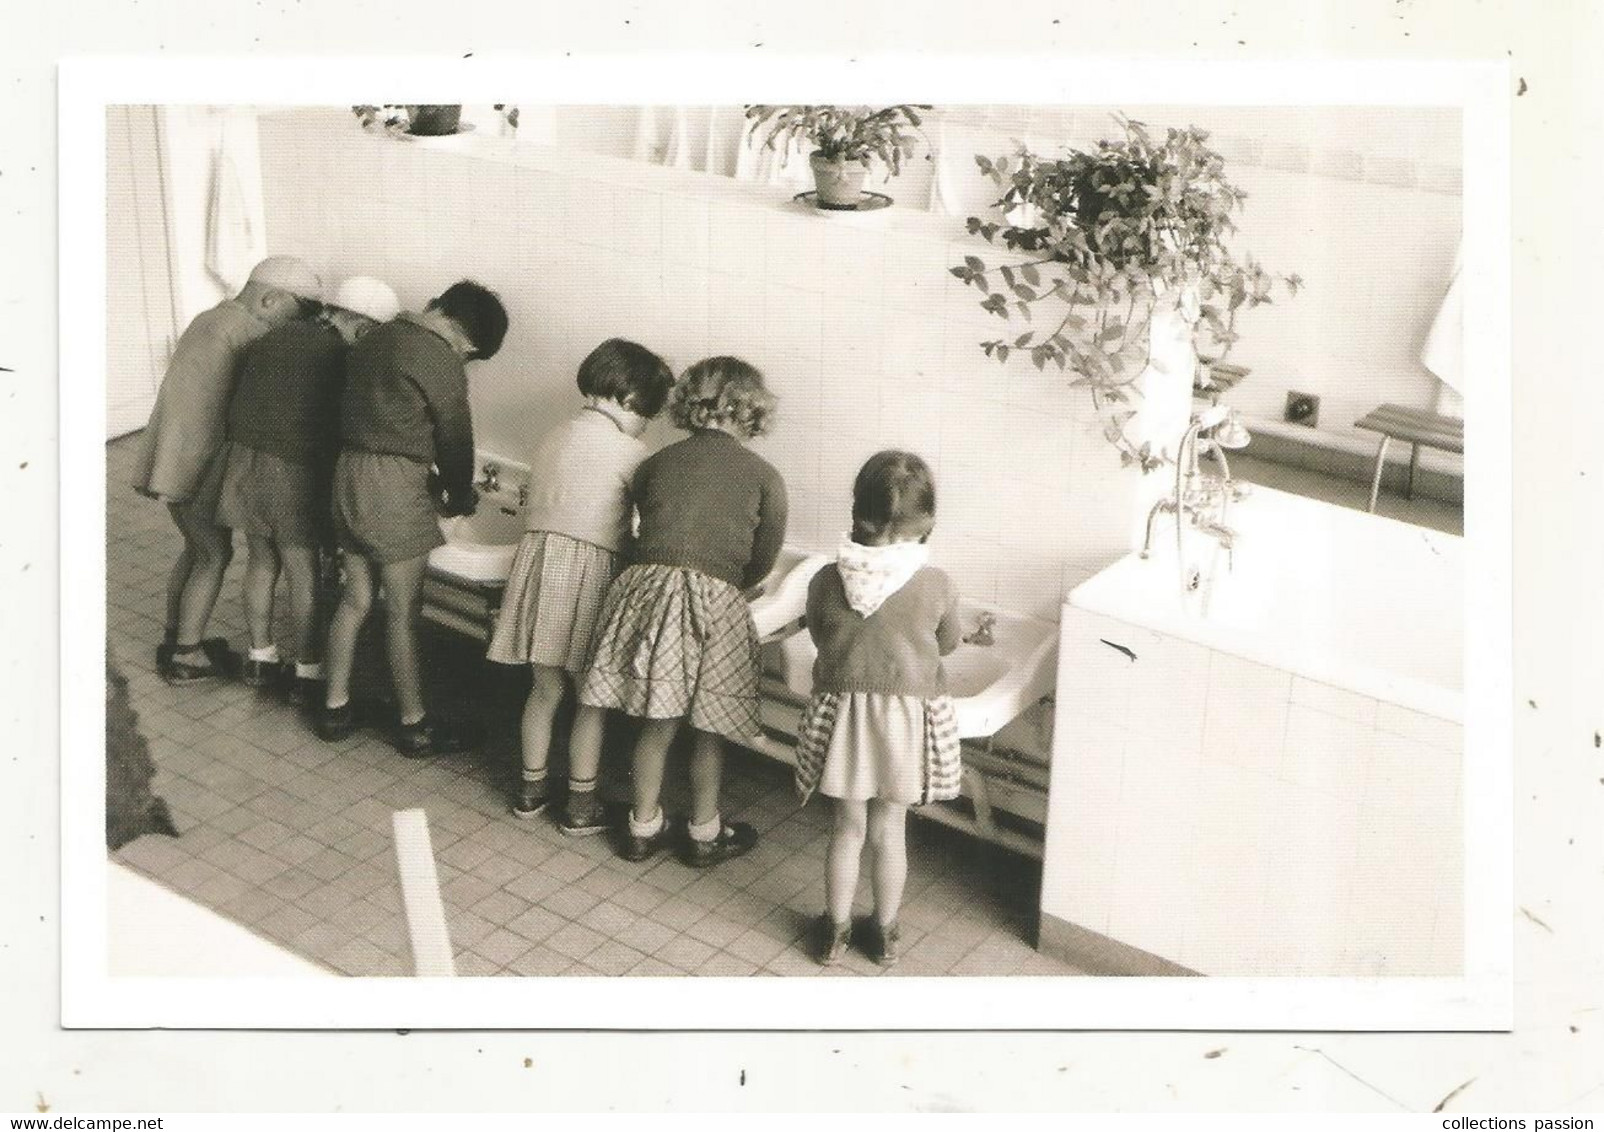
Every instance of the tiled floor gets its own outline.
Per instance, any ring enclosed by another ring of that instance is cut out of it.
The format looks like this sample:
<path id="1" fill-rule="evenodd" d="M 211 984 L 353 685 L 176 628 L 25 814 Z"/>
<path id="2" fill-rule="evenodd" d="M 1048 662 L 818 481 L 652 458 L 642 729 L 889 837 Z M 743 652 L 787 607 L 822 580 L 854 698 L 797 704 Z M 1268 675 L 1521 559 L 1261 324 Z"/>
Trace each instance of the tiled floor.
<path id="1" fill-rule="evenodd" d="M 178 538 L 164 511 L 127 488 L 135 438 L 108 445 L 108 624 L 112 658 L 124 673 L 159 770 L 155 788 L 172 805 L 181 837 L 145 836 L 116 854 L 124 863 L 308 958 L 348 975 L 400 975 L 411 970 L 390 835 L 392 811 L 420 806 L 427 812 L 460 975 L 816 975 L 798 940 L 805 924 L 821 908 L 828 811 L 819 801 L 799 810 L 791 794 L 788 770 L 746 751 L 731 751 L 726 778 L 726 812 L 758 827 L 763 838 L 752 854 L 701 873 L 666 857 L 635 866 L 614 857 L 605 838 L 565 839 L 549 821 L 519 822 L 506 811 L 506 782 L 513 772 L 518 673 L 487 666 L 450 634 L 430 635 L 431 685 L 440 701 L 485 721 L 499 740 L 477 757 L 411 763 L 371 732 L 326 745 L 288 708 L 237 684 L 170 689 L 153 672 L 153 646 L 161 637 L 165 580 Z M 906 951 L 894 975 L 1078 974 L 1029 946 L 1040 877 L 1036 863 L 931 823 L 910 822 L 910 879 L 902 915 Z M 237 558 L 210 631 L 244 645 Z M 855 952 L 833 975 L 875 975 L 882 970 Z M 616 793 L 623 773 L 621 750 L 610 750 L 603 787 Z"/>

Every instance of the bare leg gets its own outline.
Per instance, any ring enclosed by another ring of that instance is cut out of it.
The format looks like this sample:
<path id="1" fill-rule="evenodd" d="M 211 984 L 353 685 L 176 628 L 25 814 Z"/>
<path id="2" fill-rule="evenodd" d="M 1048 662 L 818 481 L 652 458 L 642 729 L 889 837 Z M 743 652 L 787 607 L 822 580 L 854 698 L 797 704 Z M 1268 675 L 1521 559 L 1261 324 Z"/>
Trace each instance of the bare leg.
<path id="1" fill-rule="evenodd" d="M 427 562 L 427 555 L 399 562 L 382 564 L 379 569 L 385 593 L 387 651 L 401 724 L 408 725 L 420 721 L 426 713 L 422 684 L 417 629 L 422 597 L 422 584 Z"/>
<path id="2" fill-rule="evenodd" d="M 718 817 L 724 750 L 722 739 L 717 735 L 697 729 L 693 731 L 693 745 L 689 768 L 691 791 L 691 804 L 690 821 L 696 825 L 704 825 Z"/>
<path id="3" fill-rule="evenodd" d="M 247 535 L 247 561 L 244 584 L 244 603 L 251 646 L 260 650 L 274 644 L 274 599 L 281 565 L 279 552 L 271 539 L 264 536 Z"/>
<path id="4" fill-rule="evenodd" d="M 566 676 L 562 669 L 546 665 L 533 664 L 531 689 L 521 716 L 521 737 L 524 778 L 526 782 L 543 781 L 546 776 L 553 721 L 566 690 Z"/>
<path id="5" fill-rule="evenodd" d="M 373 566 L 362 556 L 354 552 L 346 554 L 344 560 L 345 578 L 338 604 L 331 620 L 326 659 L 326 704 L 331 707 L 338 707 L 348 703 L 350 696 L 350 685 L 359 633 L 371 610 L 374 590 Z"/>
<path id="6" fill-rule="evenodd" d="M 577 708 L 570 732 L 569 759 L 569 775 L 571 784 L 577 782 L 594 784 L 599 775 L 606 717 L 605 709 L 581 704 Z"/>
<path id="7" fill-rule="evenodd" d="M 184 533 L 184 522 L 176 507 L 169 507 L 174 521 L 184 539 L 184 545 L 170 572 L 168 583 L 165 629 L 169 641 L 176 640 L 182 605 L 182 597 L 193 563 L 188 537 Z"/>
<path id="8" fill-rule="evenodd" d="M 210 522 L 198 520 L 183 506 L 172 506 L 172 513 L 187 543 L 184 555 L 189 561 L 189 568 L 178 597 L 176 625 L 176 643 L 180 649 L 192 648 L 200 643 L 222 585 L 223 579 L 232 556 L 232 531 Z"/>
<path id="9" fill-rule="evenodd" d="M 868 838 L 874 853 L 871 874 L 877 920 L 883 926 L 895 923 L 899 911 L 907 874 L 906 839 L 906 806 L 875 799 L 868 802 Z"/>
<path id="10" fill-rule="evenodd" d="M 288 593 L 293 644 L 293 660 L 303 663 L 314 663 L 320 658 L 319 621 L 317 610 L 319 582 L 318 573 L 318 551 L 314 547 L 286 546 L 280 552 Z"/>
<path id="11" fill-rule="evenodd" d="M 833 798 L 835 821 L 827 854 L 826 898 L 829 916 L 835 924 L 844 924 L 850 921 L 867 827 L 866 802 Z"/>
<path id="12" fill-rule="evenodd" d="M 667 753 L 680 727 L 681 718 L 644 720 L 633 752 L 632 763 L 632 796 L 634 817 L 638 820 L 649 820 L 659 812 L 661 789 Z"/>

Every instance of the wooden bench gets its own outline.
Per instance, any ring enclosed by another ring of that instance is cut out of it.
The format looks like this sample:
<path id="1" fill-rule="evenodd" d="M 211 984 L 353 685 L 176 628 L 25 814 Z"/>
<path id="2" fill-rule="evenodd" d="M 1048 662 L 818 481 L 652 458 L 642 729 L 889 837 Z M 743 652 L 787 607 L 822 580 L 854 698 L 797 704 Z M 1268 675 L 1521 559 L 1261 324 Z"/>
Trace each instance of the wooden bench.
<path id="1" fill-rule="evenodd" d="M 1411 444 L 1411 454 L 1405 498 L 1412 498 L 1421 445 L 1460 454 L 1464 452 L 1463 419 L 1393 404 L 1384 404 L 1356 422 L 1354 427 L 1381 434 L 1369 502 L 1369 512 L 1375 512 L 1388 448 L 1393 439 Z"/>

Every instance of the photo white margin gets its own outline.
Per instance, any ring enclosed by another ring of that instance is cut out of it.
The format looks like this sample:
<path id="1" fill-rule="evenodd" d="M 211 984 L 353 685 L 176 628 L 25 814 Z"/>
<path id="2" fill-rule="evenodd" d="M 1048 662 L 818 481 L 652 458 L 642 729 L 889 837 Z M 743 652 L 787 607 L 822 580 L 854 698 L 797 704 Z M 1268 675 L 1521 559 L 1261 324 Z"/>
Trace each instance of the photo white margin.
<path id="1" fill-rule="evenodd" d="M 1506 62 L 1176 61 L 1035 56 L 1042 66 L 1021 69 L 1018 56 L 791 56 L 764 50 L 742 55 L 477 56 L 471 59 L 86 57 L 62 61 L 59 74 L 60 440 L 62 896 L 62 1024 L 68 1028 L 613 1029 L 754 1030 L 1507 1030 L 1513 1026 L 1513 807 L 1510 78 Z M 1467 462 L 1465 477 L 1466 584 L 1465 763 L 1465 975 L 1445 978 L 909 978 L 905 979 L 495 978 L 451 979 L 117 978 L 107 972 L 104 818 L 105 479 L 105 108 L 117 104 L 347 105 L 369 100 L 375 92 L 425 101 L 646 104 L 803 100 L 1122 105 L 1224 105 L 1457 106 L 1462 110 Z M 89 315 L 69 329 L 67 313 Z"/>

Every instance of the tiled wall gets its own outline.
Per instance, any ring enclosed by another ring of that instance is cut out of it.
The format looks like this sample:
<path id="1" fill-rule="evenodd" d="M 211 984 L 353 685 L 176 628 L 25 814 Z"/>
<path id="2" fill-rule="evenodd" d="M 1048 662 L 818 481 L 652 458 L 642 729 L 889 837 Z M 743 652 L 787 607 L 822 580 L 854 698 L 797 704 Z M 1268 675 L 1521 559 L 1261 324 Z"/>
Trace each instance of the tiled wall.
<path id="1" fill-rule="evenodd" d="M 610 334 L 634 337 L 663 353 L 679 368 L 711 352 L 740 354 L 762 367 L 780 398 L 779 423 L 756 447 L 785 474 L 792 500 L 791 542 L 827 551 L 849 523 L 851 481 L 865 456 L 888 445 L 913 448 L 936 467 L 941 501 L 934 553 L 973 601 L 1054 617 L 1064 591 L 1125 552 L 1142 494 L 1158 490 L 1156 478 L 1138 486 L 1097 432 L 1084 394 L 1024 363 L 1002 367 L 982 356 L 977 343 L 1004 330 L 946 271 L 973 248 L 957 220 L 901 210 L 854 218 L 824 218 L 792 205 L 784 194 L 715 177 L 549 150 L 397 141 L 363 135 L 346 111 L 303 110 L 266 114 L 260 126 L 270 250 L 305 255 L 333 278 L 356 272 L 380 274 L 414 307 L 460 276 L 475 276 L 503 293 L 513 324 L 501 355 L 470 370 L 480 447 L 521 459 L 544 429 L 579 405 L 572 377 L 584 353 Z"/>
<path id="2" fill-rule="evenodd" d="M 1043 912 L 1205 974 L 1252 976 L 1451 975 L 1462 971 L 1463 844 L 1461 794 L 1461 726 L 1067 606 L 1062 625 L 1058 712 L 1042 898 Z M 1105 639 L 1131 648 L 1135 661 L 1104 644 Z"/>
<path id="3" fill-rule="evenodd" d="M 995 199 L 998 189 L 973 166 L 973 154 L 1002 155 L 1022 140 L 1038 153 L 1054 153 L 1067 145 L 1085 149 L 1119 134 L 1115 111 L 1141 119 L 1157 130 L 1198 125 L 1226 160 L 1229 177 L 1249 194 L 1236 244 L 1277 273 L 1300 272 L 1308 286 L 1301 296 L 1243 316 L 1235 358 L 1255 372 L 1231 394 L 1230 402 L 1257 422 L 1280 422 L 1288 390 L 1318 395 L 1322 401 L 1318 430 L 1283 425 L 1290 435 L 1328 445 L 1373 452 L 1374 436 L 1353 429 L 1353 421 L 1385 401 L 1431 409 L 1437 402 L 1439 382 L 1420 362 L 1420 349 L 1448 285 L 1461 223 L 1461 124 L 1458 110 L 1444 107 L 1082 106 L 944 106 L 929 116 L 929 134 L 939 147 L 951 208 L 980 213 Z M 634 150 L 634 115 L 626 107 L 557 107 L 555 132 L 565 146 L 624 156 Z M 932 164 L 917 161 L 889 187 L 873 182 L 908 208 L 924 207 L 931 198 Z M 1461 459 L 1429 450 L 1421 455 L 1426 466 L 1458 470 Z"/>

